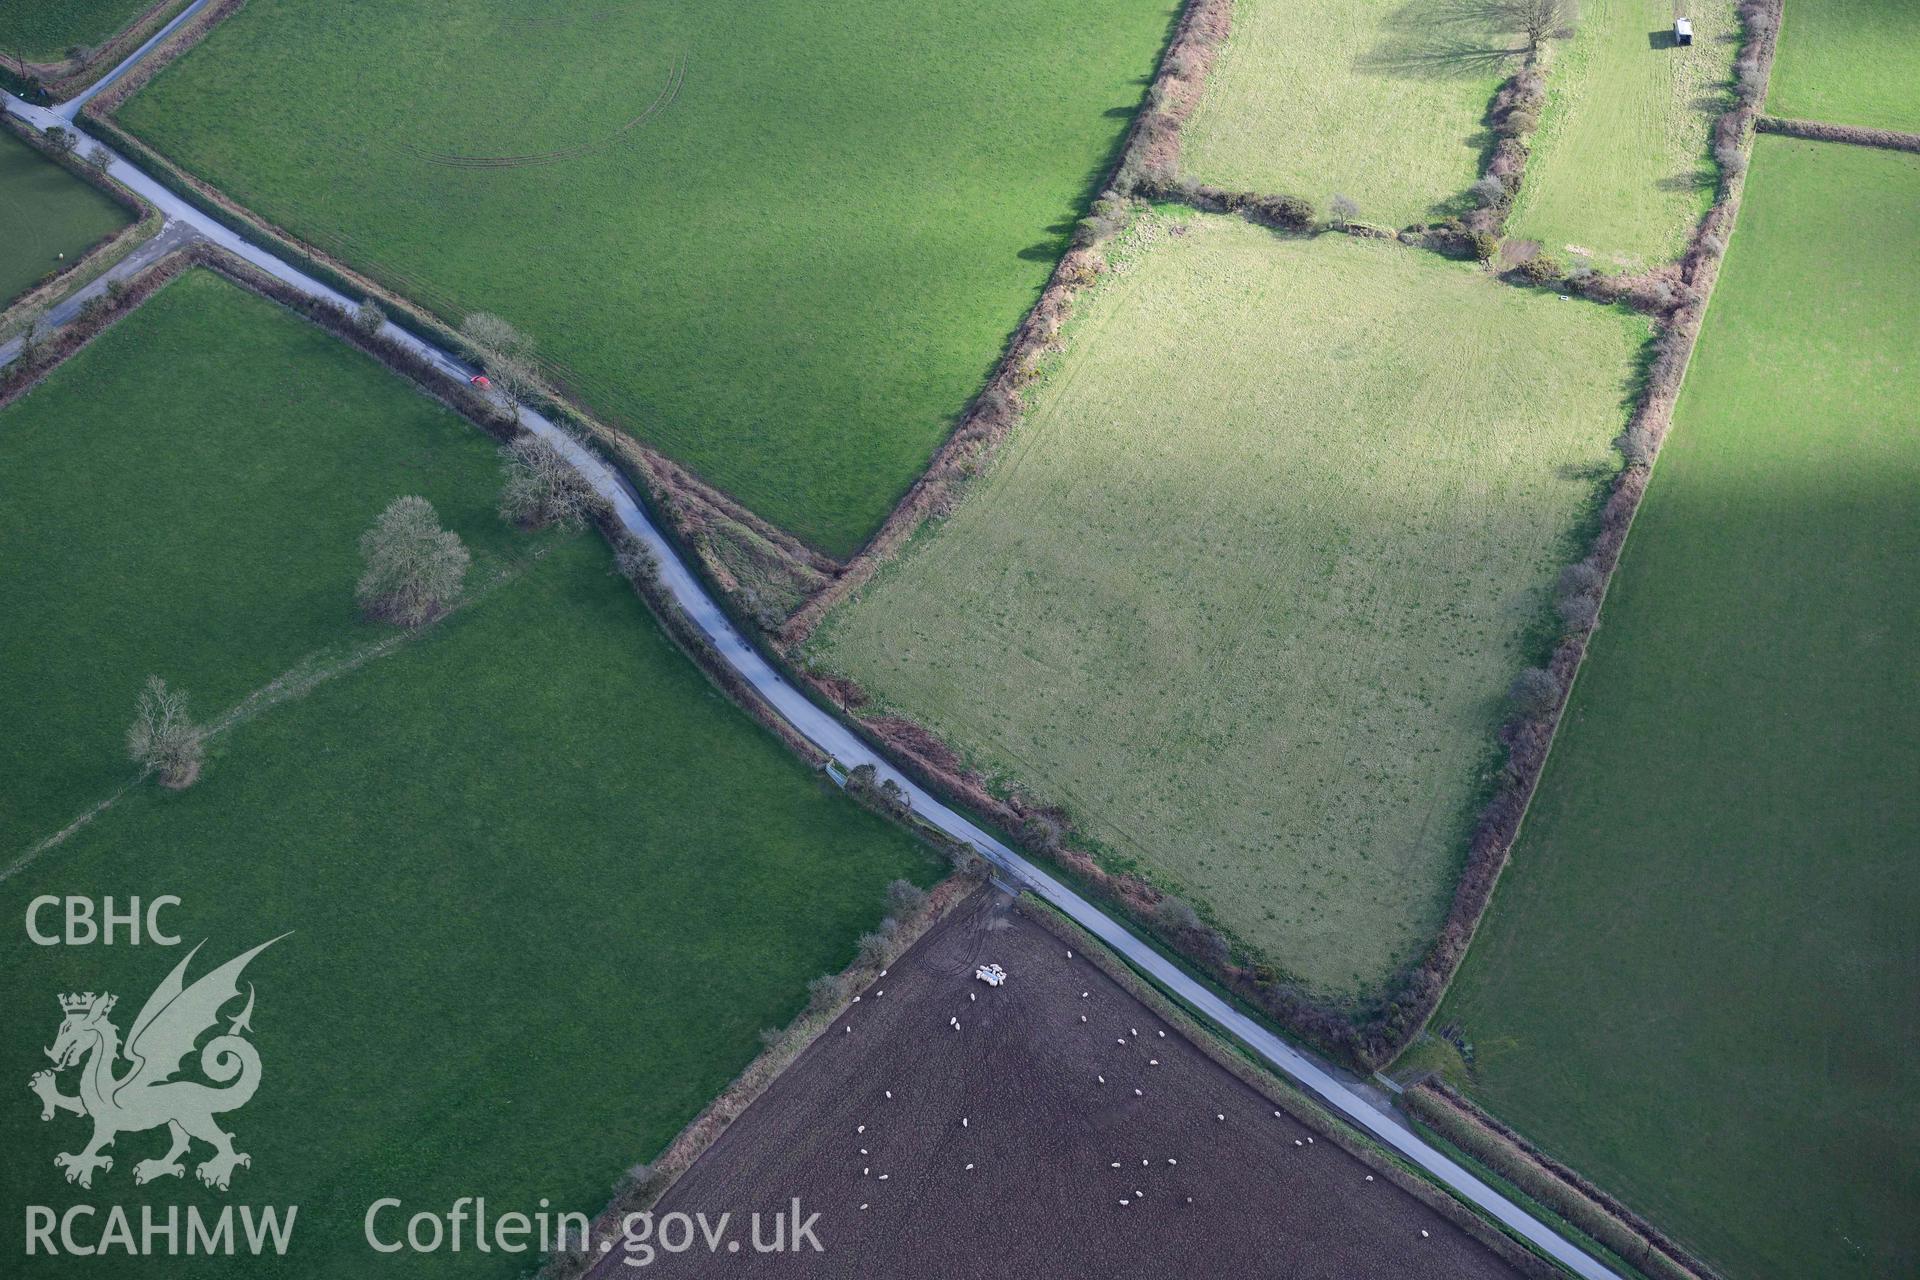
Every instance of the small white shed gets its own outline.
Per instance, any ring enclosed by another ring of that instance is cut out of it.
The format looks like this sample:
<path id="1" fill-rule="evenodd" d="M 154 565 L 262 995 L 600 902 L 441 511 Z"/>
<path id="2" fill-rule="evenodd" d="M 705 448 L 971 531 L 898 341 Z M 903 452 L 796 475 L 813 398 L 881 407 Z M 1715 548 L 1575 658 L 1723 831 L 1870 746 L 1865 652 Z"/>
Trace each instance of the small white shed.
<path id="1" fill-rule="evenodd" d="M 1673 31 L 1676 45 L 1684 46 L 1691 45 L 1693 38 L 1693 32 L 1690 19 L 1685 17 L 1680 17 L 1675 19 Z"/>

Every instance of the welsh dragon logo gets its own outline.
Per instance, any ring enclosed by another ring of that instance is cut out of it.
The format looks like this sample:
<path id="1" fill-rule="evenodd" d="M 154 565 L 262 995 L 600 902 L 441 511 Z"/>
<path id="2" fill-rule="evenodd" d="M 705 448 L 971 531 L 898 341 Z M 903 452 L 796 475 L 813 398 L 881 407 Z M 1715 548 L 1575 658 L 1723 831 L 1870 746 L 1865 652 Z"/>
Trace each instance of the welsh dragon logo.
<path id="1" fill-rule="evenodd" d="M 145 1002 L 122 1048 L 119 1032 L 109 1018 L 118 997 L 90 992 L 60 996 L 63 1019 L 54 1045 L 45 1051 L 56 1066 L 33 1075 L 29 1087 L 41 1098 L 43 1122 L 61 1111 L 93 1118 L 94 1135 L 81 1152 L 55 1155 L 54 1164 L 64 1170 L 67 1181 L 90 1188 L 95 1171 L 110 1172 L 114 1161 L 102 1153 L 120 1134 L 167 1126 L 172 1146 L 161 1158 L 140 1160 L 133 1169 L 136 1184 L 186 1172 L 181 1159 L 196 1138 L 214 1148 L 212 1156 L 195 1168 L 201 1182 L 225 1191 L 237 1166 L 250 1166 L 250 1156 L 235 1150 L 232 1136 L 216 1123 L 215 1116 L 242 1108 L 253 1097 L 262 1075 L 258 1052 L 246 1038 L 255 1000 L 249 983 L 245 1008 L 199 1050 L 200 1071 L 219 1088 L 191 1080 L 174 1080 L 201 1036 L 219 1022 L 221 1008 L 239 996 L 239 977 L 249 962 L 279 937 L 242 954 L 185 986 L 184 975 L 199 946 L 183 959 Z M 78 1096 L 59 1093 L 57 1074 L 79 1065 Z M 122 1054 L 132 1066 L 116 1076 L 115 1067 Z"/>

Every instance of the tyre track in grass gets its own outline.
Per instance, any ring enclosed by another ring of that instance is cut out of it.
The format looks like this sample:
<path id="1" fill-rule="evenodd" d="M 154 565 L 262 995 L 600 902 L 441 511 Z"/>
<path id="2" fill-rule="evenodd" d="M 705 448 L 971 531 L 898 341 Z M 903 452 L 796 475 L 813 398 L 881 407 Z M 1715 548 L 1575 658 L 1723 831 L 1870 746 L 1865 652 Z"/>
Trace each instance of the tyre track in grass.
<path id="1" fill-rule="evenodd" d="M 415 143 L 402 143 L 402 149 L 411 155 L 432 165 L 471 169 L 497 169 L 530 167 L 558 163 L 602 151 L 618 143 L 635 129 L 644 127 L 655 115 L 673 105 L 684 79 L 687 60 L 683 55 L 670 65 L 667 80 L 653 101 L 642 111 L 627 121 L 611 134 L 593 141 L 551 151 L 515 155 L 481 156 L 431 151 Z"/>

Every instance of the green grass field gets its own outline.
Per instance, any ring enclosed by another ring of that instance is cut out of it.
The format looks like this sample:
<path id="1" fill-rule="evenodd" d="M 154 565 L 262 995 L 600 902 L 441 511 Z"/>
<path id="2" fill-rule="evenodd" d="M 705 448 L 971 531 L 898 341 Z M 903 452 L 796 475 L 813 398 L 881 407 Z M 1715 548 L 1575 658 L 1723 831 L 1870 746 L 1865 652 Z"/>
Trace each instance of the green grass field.
<path id="1" fill-rule="evenodd" d="M 1237 220 L 1196 216 L 1182 223 L 1149 220 L 1125 270 L 1102 285 L 1027 422 L 964 505 L 827 621 L 813 648 L 825 664 L 859 678 L 883 703 L 926 721 L 988 772 L 1066 805 L 1095 840 L 1211 909 L 1220 922 L 1320 991 L 1349 994 L 1377 984 L 1427 940 L 1442 915 L 1508 683 L 1524 664 L 1551 585 L 1611 458 L 1642 319 L 1499 284 L 1474 268 L 1384 242 L 1281 239 Z"/>
<path id="2" fill-rule="evenodd" d="M 1547 73 L 1548 97 L 1522 186 L 1505 229 L 1509 236 L 1539 241 L 1551 254 L 1588 258 L 1599 270 L 1641 269 L 1675 260 L 1713 199 L 1718 175 L 1710 154 L 1713 120 L 1725 109 L 1738 29 L 1732 0 L 1705 0 L 1685 6 L 1696 31 L 1692 46 L 1672 46 L 1672 0 L 1583 0 L 1575 36 L 1554 45 Z"/>
<path id="3" fill-rule="evenodd" d="M 353 619 L 354 538 L 392 494 L 423 492 L 476 552 L 468 605 L 397 649 L 221 734 L 199 782 L 179 795 L 137 785 L 71 838 L 0 882 L 0 909 L 15 923 L 0 951 L 0 987 L 11 1015 L 0 1070 L 18 1095 L 0 1113 L 0 1193 L 9 1204 L 299 1205 L 289 1276 L 518 1276 L 531 1258 L 472 1253 L 378 1258 L 361 1239 L 361 1216 L 382 1195 L 442 1211 L 459 1195 L 485 1195 L 496 1211 L 599 1207 L 619 1169 L 651 1155 L 758 1051 L 757 1031 L 793 1015 L 808 977 L 846 964 L 890 877 L 932 878 L 932 859 L 834 791 L 725 699 L 662 637 L 594 537 L 529 536 L 504 528 L 493 511 L 496 466 L 485 437 L 328 336 L 211 276 L 188 274 L 0 417 L 0 588 L 20 625 L 4 631 L 9 787 L 31 810 L 7 815 L 6 858 L 129 780 L 118 742 L 140 678 L 157 669 L 192 690 L 205 720 L 310 654 L 335 660 L 388 631 Z M 194 972 L 293 929 L 249 969 L 264 1084 L 247 1108 L 222 1117 L 253 1161 L 224 1196 L 188 1179 L 133 1188 L 132 1165 L 164 1148 L 164 1134 L 123 1134 L 90 1192 L 66 1185 L 51 1159 L 85 1141 L 85 1123 L 67 1115 L 45 1125 L 24 1086 L 59 1023 L 59 992 L 113 990 L 121 1031 L 185 949 L 30 946 L 19 924 L 32 897 L 68 893 L 181 897 L 171 921 L 189 944 L 208 939 Z M 18 1276 L 97 1274 L 100 1260 L 23 1259 L 22 1216 L 9 1214 L 0 1241 Z M 193 1261 L 194 1276 L 259 1275 L 263 1265 L 247 1257 Z M 114 1275 L 181 1275 L 182 1259 L 115 1260 Z"/>
<path id="4" fill-rule="evenodd" d="M 0 130 L 0 309 L 50 273 L 76 260 L 95 244 L 133 221 L 128 212 L 101 192 L 72 175 L 5 130 Z"/>
<path id="5" fill-rule="evenodd" d="M 1335 191 L 1356 199 L 1364 219 L 1396 226 L 1455 210 L 1467 188 L 1478 178 L 1490 139 L 1483 119 L 1500 81 L 1509 73 L 1517 39 L 1486 21 L 1484 7 L 1399 0 L 1244 0 L 1235 7 L 1231 33 L 1185 136 L 1183 166 L 1192 176 L 1224 186 L 1301 195 L 1323 207 Z"/>
<path id="6" fill-rule="evenodd" d="M 1911 407 L 1920 400 L 1920 339 L 1912 308 L 1920 287 L 1920 156 L 1761 136 L 1740 220 L 1676 419 L 1512 864 L 1439 1020 L 1458 1022 L 1476 1047 L 1479 1100 L 1735 1276 L 1911 1276 L 1920 1265 L 1920 1065 L 1920 970 L 1915 970 L 1920 757 L 1911 701 L 1920 677 L 1911 638 L 1920 624 L 1920 449 Z"/>
<path id="7" fill-rule="evenodd" d="M 534 18 L 521 0 L 449 6 L 430 0 L 339 10 L 292 0 L 255 0 L 122 109 L 124 124 L 249 207 L 450 316 L 492 309 L 533 334 L 565 383 L 584 400 L 780 524 L 835 555 L 854 551 L 913 481 L 1037 295 L 1087 198 L 1108 167 L 1171 26 L 1171 4 L 1105 0 L 1067 7 L 1036 0 L 863 0 L 826 11 L 811 3 L 604 6 Z M 467 169 L 435 162 L 432 155 L 517 156 L 588 147 L 561 163 Z"/>
<path id="8" fill-rule="evenodd" d="M 1789 0 L 1770 83 L 1766 109 L 1775 115 L 1908 131 L 1920 130 L 1920 0 Z"/>
<path id="9" fill-rule="evenodd" d="M 150 7 L 154 0 L 62 0 L 44 3 L 19 2 L 0 4 L 0 51 L 32 61 L 51 62 L 62 60 L 73 45 L 92 46 L 110 38 Z"/>

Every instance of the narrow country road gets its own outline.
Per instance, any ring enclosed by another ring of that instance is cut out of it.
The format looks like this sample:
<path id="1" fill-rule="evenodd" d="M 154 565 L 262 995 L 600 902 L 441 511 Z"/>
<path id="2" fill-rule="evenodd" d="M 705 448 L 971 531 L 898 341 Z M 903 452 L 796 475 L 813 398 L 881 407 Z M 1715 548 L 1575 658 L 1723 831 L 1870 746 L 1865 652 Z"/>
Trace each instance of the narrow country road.
<path id="1" fill-rule="evenodd" d="M 907 778 L 787 681 L 736 628 L 649 519 L 626 479 L 535 410 L 522 408 L 522 425 L 560 449 L 613 505 L 622 524 L 650 548 L 659 561 L 661 582 L 721 655 L 799 733 L 846 767 L 873 764 L 881 778 L 894 780 L 911 796 L 914 812 L 943 831 L 972 845 L 1010 880 L 1048 901 L 1194 1010 L 1338 1112 L 1544 1254 L 1586 1280 L 1620 1280 L 1615 1273 L 1412 1131 L 1390 1108 L 1368 1096 L 1358 1081 L 1292 1046 L 1234 1008 L 1079 895 Z M 110 149 L 110 175 L 155 204 L 172 224 L 176 222 L 313 297 L 352 307 L 355 303 L 206 216 Z M 464 381 L 477 370 L 389 323 L 382 332 L 414 349 L 451 376 Z M 8 93 L 3 107 L 38 128 L 73 127 L 73 115 L 29 105 Z M 82 152 L 99 145 L 82 133 Z M 125 63 L 101 84 L 124 72 Z"/>
<path id="2" fill-rule="evenodd" d="M 111 281 L 130 278 L 173 250 L 184 246 L 199 238 L 194 228 L 183 222 L 169 220 L 154 234 L 94 281 L 41 312 L 40 322 L 43 330 L 64 326 L 73 320 L 88 301 L 105 293 Z M 0 367 L 9 363 L 18 355 L 23 339 L 17 337 L 0 344 Z"/>
<path id="3" fill-rule="evenodd" d="M 156 46 L 202 10 L 211 0 L 194 0 L 105 74 L 79 94 L 54 107 L 53 112 L 71 121 L 89 101 L 117 81 L 135 64 Z"/>

